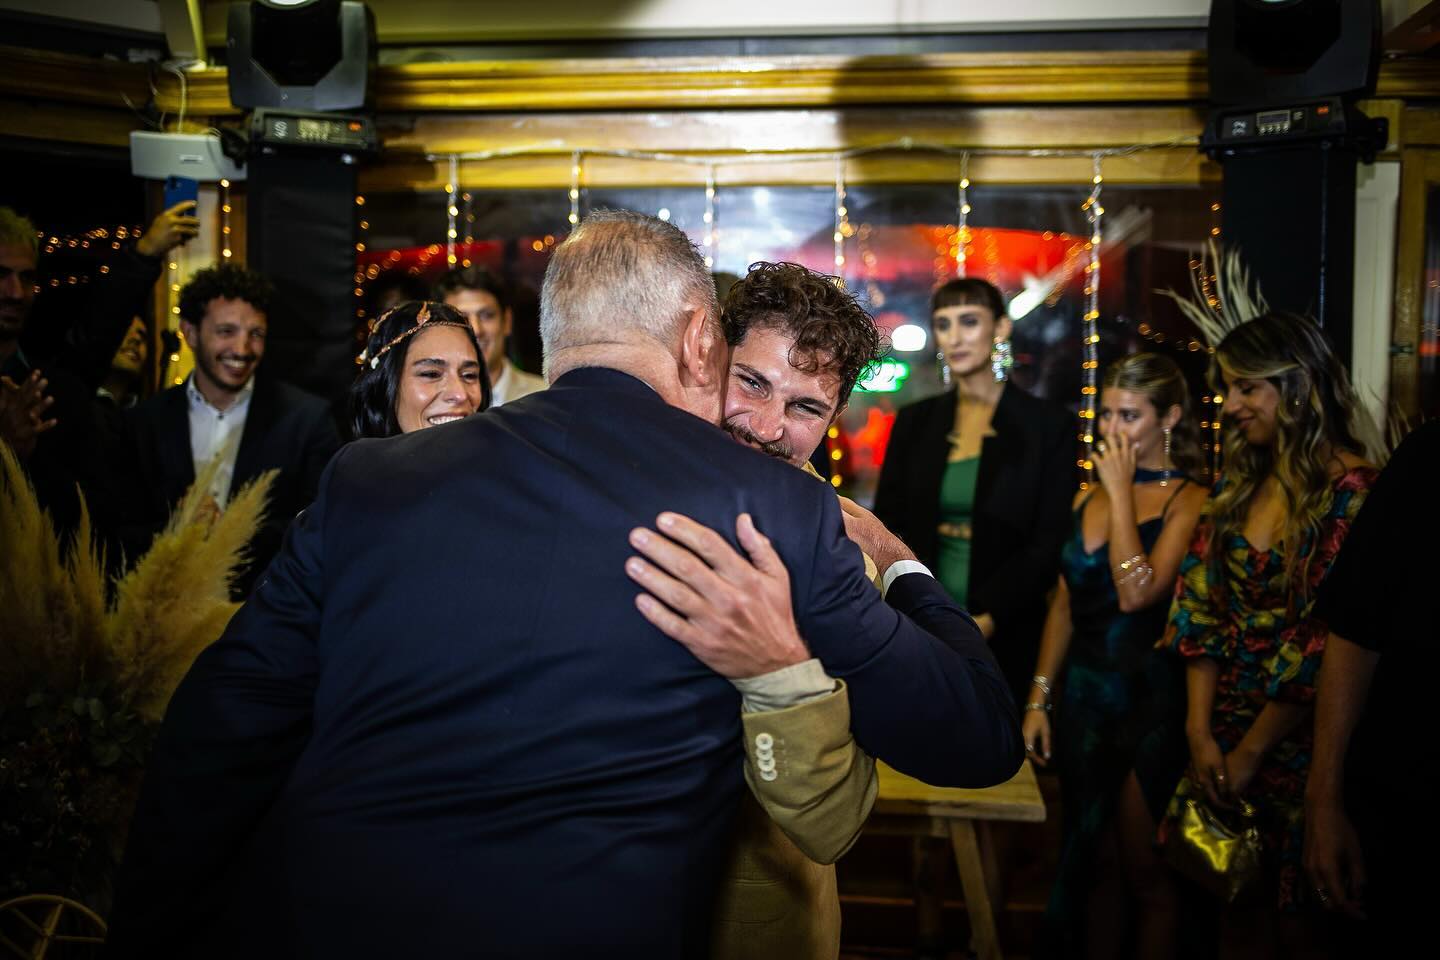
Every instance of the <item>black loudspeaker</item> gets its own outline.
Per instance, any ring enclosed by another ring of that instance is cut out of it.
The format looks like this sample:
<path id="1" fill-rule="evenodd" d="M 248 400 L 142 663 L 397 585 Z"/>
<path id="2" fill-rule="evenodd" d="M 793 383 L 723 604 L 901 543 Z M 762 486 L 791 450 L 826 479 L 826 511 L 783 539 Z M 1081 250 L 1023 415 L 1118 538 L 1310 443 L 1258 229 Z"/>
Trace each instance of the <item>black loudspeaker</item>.
<path id="1" fill-rule="evenodd" d="M 356 229 L 356 167 L 333 153 L 298 151 L 268 155 L 262 152 L 251 158 L 248 181 L 247 266 L 267 276 L 275 286 L 264 364 L 266 372 L 335 402 L 342 397 L 355 375 L 353 335 L 356 306 L 354 284 Z"/>
<path id="2" fill-rule="evenodd" d="M 1378 0 L 1213 0 L 1211 11 L 1208 53 L 1212 110 L 1201 147 L 1224 166 L 1222 230 L 1226 247 L 1239 250 L 1272 307 L 1312 315 L 1326 331 L 1340 356 L 1350 360 L 1352 333 L 1356 170 L 1359 160 L 1371 161 L 1389 137 L 1385 121 L 1368 118 L 1355 107 L 1355 100 L 1374 91 L 1380 56 L 1380 13 Z"/>
<path id="3" fill-rule="evenodd" d="M 252 0 L 230 5 L 227 24 L 227 65 L 231 103 L 242 109 L 269 107 L 318 111 L 364 109 L 370 103 L 370 74 L 375 62 L 376 44 L 373 15 L 362 1 L 346 0 Z"/>

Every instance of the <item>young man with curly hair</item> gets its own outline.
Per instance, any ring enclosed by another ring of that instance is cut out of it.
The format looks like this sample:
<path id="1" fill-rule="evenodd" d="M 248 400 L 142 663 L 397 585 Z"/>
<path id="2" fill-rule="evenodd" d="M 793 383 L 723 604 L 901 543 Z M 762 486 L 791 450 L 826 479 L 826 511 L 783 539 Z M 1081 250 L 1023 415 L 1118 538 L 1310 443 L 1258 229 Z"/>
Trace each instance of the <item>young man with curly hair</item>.
<path id="1" fill-rule="evenodd" d="M 833 862 L 854 843 L 878 792 L 874 762 L 857 747 L 850 731 L 848 694 L 844 685 L 827 676 L 817 663 L 810 687 L 790 689 L 787 701 L 771 704 L 746 695 L 741 719 L 746 738 L 748 795 L 743 797 L 712 927 L 712 960 L 833 960 L 839 953 L 840 911 Z M 820 477 L 808 462 L 844 409 L 858 377 L 882 354 L 882 341 L 872 318 L 835 280 L 796 264 L 759 262 L 726 290 L 720 318 L 731 355 L 722 426 L 739 442 Z M 768 752 L 755 746 L 767 742 L 785 744 L 789 770 L 780 778 L 763 762 Z M 867 557 L 867 572 L 874 581 L 876 573 Z"/>
<path id="2" fill-rule="evenodd" d="M 327 403 L 292 386 L 256 376 L 264 354 L 272 289 L 266 278 L 237 265 L 224 263 L 198 272 L 180 292 L 181 333 L 195 356 L 192 376 L 136 407 L 132 417 L 139 484 L 133 504 L 140 514 L 141 539 L 160 531 L 175 503 L 209 463 L 219 461 L 209 493 L 212 510 L 222 512 L 230 495 L 265 471 L 278 470 L 264 527 L 251 544 L 251 563 L 235 586 L 242 596 L 278 548 L 287 523 L 314 498 L 321 471 L 340 444 Z"/>

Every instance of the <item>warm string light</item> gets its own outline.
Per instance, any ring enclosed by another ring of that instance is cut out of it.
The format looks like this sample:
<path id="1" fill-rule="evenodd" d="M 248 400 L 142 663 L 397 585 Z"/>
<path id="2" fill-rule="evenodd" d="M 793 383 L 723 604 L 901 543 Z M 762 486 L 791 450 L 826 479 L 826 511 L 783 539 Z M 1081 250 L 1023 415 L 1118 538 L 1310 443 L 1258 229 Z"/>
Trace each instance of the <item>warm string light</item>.
<path id="1" fill-rule="evenodd" d="M 877 257 L 870 245 L 870 240 L 875 228 L 870 223 L 862 222 L 855 232 L 861 263 L 864 273 L 864 285 L 869 309 L 873 312 L 884 307 L 886 299 L 876 279 Z"/>
<path id="2" fill-rule="evenodd" d="M 583 168 L 583 154 L 579 151 L 575 151 L 572 156 L 571 176 L 569 193 L 570 209 L 567 221 L 573 226 L 578 225 L 580 218 L 580 205 L 581 183 Z"/>
<path id="3" fill-rule="evenodd" d="M 173 332 L 178 331 L 180 310 L 179 303 L 179 295 L 181 288 L 179 281 L 180 271 L 179 258 L 184 250 L 183 245 L 172 250 L 167 265 L 167 301 L 169 305 L 169 312 L 167 320 L 167 328 Z M 173 379 L 174 386 L 184 383 L 184 376 L 178 376 Z M 171 354 L 171 363 L 179 363 L 179 354 Z"/>
<path id="4" fill-rule="evenodd" d="M 1092 189 L 1082 208 L 1092 228 L 1088 246 L 1089 253 L 1084 290 L 1086 301 L 1082 330 L 1082 362 L 1081 441 L 1085 444 L 1086 452 L 1083 464 L 1086 474 L 1086 486 L 1093 478 L 1093 448 L 1098 385 L 1098 333 L 1102 231 L 1104 209 L 1101 202 L 1103 179 L 1101 168 L 1102 158 L 1098 153 L 1093 158 Z"/>
<path id="5" fill-rule="evenodd" d="M 835 210 L 833 239 L 834 243 L 834 262 L 836 273 L 843 281 L 845 263 L 844 242 L 850 231 L 848 219 L 847 194 L 845 182 L 844 158 L 837 158 L 835 172 Z"/>
<path id="6" fill-rule="evenodd" d="M 219 182 L 219 197 L 221 213 L 221 255 L 224 260 L 228 260 L 232 258 L 231 235 L 231 217 L 232 207 L 230 197 L 230 181 L 222 178 Z"/>
<path id="7" fill-rule="evenodd" d="M 839 428 L 833 425 L 827 430 L 827 444 L 831 461 L 831 471 L 830 483 L 836 488 L 840 487 L 843 481 L 840 471 L 840 462 L 843 458 L 843 451 L 839 443 Z"/>
<path id="8" fill-rule="evenodd" d="M 358 254 L 364 252 L 368 233 L 369 223 L 363 212 L 358 213 L 357 227 L 358 241 L 356 245 L 357 255 L 353 294 L 356 299 L 356 320 L 363 321 L 366 317 L 364 294 L 364 285 L 367 278 L 373 279 L 379 275 L 379 267 L 373 264 L 367 269 L 362 269 L 358 259 Z M 357 208 L 363 207 L 363 196 L 357 196 L 356 201 Z M 357 329 L 357 340 L 363 336 Z"/>
<path id="9" fill-rule="evenodd" d="M 1218 477 L 1222 465 L 1223 455 L 1221 428 L 1224 397 L 1218 393 L 1207 398 L 1213 405 L 1210 418 L 1212 433 L 1212 442 L 1210 446 L 1210 462 L 1211 478 Z M 1221 218 L 1222 204 L 1217 201 L 1211 204 L 1212 223 L 1211 236 L 1218 245 L 1221 235 Z M 1211 286 L 1216 281 L 1212 274 L 1208 279 Z M 1191 348 L 1198 349 L 1198 343 Z M 1208 292 L 1206 296 L 1214 296 Z M 1209 351 L 1213 353 L 1213 346 Z"/>
<path id="10" fill-rule="evenodd" d="M 122 241 L 129 237 L 138 238 L 141 232 L 140 226 L 128 227 L 122 224 L 112 228 L 97 227 L 83 233 L 74 235 L 47 235 L 42 232 L 37 232 L 37 240 L 45 254 L 52 254 L 91 249 L 100 250 L 104 245 L 102 241 L 110 240 L 110 249 L 119 250 Z"/>
<path id="11" fill-rule="evenodd" d="M 955 261 L 957 277 L 963 278 L 967 276 L 968 245 L 971 238 L 968 223 L 968 218 L 971 208 L 968 198 L 970 183 L 968 176 L 968 167 L 969 153 L 961 156 L 961 175 L 957 187 L 957 227 Z"/>
<path id="12" fill-rule="evenodd" d="M 470 254 L 473 248 L 474 239 L 473 232 L 474 215 L 472 207 L 472 195 L 468 190 L 462 193 L 464 224 L 464 244 L 462 248 L 462 258 L 461 265 L 467 268 L 472 265 Z"/>
<path id="13" fill-rule="evenodd" d="M 706 170 L 705 209 L 703 216 L 704 228 L 703 246 L 705 254 L 704 258 L 707 268 L 713 268 L 718 245 L 716 217 L 716 182 L 714 165 L 709 165 Z"/>
<path id="14" fill-rule="evenodd" d="M 458 236 L 457 225 L 458 209 L 456 203 L 457 199 L 456 195 L 459 181 L 458 156 L 453 153 L 449 159 L 449 176 L 446 185 L 446 211 L 447 217 L 446 250 L 447 263 L 452 267 L 457 263 L 456 242 Z"/>

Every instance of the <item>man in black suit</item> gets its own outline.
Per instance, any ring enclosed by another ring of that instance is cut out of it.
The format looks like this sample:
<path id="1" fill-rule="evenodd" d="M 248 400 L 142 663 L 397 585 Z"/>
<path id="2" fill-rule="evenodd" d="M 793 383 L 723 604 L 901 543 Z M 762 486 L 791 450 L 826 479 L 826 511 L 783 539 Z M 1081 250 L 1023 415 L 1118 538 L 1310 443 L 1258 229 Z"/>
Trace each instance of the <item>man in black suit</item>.
<path id="1" fill-rule="evenodd" d="M 266 470 L 279 470 L 271 491 L 265 522 L 250 545 L 250 561 L 236 584 L 236 595 L 242 597 L 279 547 L 286 526 L 314 497 L 322 470 L 340 444 L 326 403 L 290 385 L 256 376 L 264 353 L 271 287 L 264 278 L 237 265 L 226 262 L 197 273 L 180 293 L 181 331 L 196 360 L 192 376 L 138 406 L 129 418 L 134 440 L 136 487 L 128 552 L 138 554 L 163 527 L 173 507 L 205 466 L 217 458 L 220 464 L 209 492 L 209 507 L 222 511 L 229 497 Z"/>
<path id="2" fill-rule="evenodd" d="M 597 212 L 554 251 L 542 295 L 542 329 L 551 388 L 451 425 L 345 447 L 327 470 L 319 494 L 220 641 L 202 653 L 172 699 L 135 816 L 111 925 L 111 949 L 120 956 L 256 955 L 562 957 L 701 957 L 743 773 L 737 679 L 784 678 L 814 657 L 850 689 L 853 734 L 865 750 L 930 783 L 980 786 L 1009 779 L 1024 758 L 1013 706 L 979 631 L 894 537 L 875 535 L 866 545 L 885 575 L 889 606 L 869 582 L 832 492 L 800 471 L 737 444 L 719 430 L 729 361 L 710 278 L 697 251 L 676 227 L 636 213 Z M 784 592 L 763 591 L 729 614 L 750 624 L 735 649 L 694 653 L 647 624 L 626 571 L 630 534 L 668 507 L 735 539 L 738 516 L 753 518 L 791 573 Z"/>

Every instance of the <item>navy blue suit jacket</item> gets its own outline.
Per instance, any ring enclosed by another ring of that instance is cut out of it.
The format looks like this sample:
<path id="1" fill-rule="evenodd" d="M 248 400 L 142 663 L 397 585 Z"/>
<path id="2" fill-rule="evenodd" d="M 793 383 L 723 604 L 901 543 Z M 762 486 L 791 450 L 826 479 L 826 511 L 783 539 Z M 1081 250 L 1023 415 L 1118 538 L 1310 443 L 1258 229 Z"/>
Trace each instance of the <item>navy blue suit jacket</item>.
<path id="1" fill-rule="evenodd" d="M 558 957 L 562 956 L 703 957 L 722 850 L 743 778 L 737 691 L 638 615 L 625 569 L 628 531 L 670 508 L 733 537 L 736 515 L 748 510 L 790 568 L 799 629 L 830 672 L 848 681 L 856 739 L 869 752 L 930 783 L 978 786 L 1007 780 L 1024 757 L 1013 706 L 987 647 L 969 619 L 923 574 L 898 578 L 886 605 L 865 578 L 860 552 L 845 536 L 835 496 L 799 470 L 751 451 L 617 371 L 585 368 L 562 377 L 551 389 L 452 425 L 344 447 L 327 469 L 317 501 L 294 523 L 284 546 L 220 641 L 202 654 L 174 696 L 146 778 L 118 888 L 110 942 L 117 955 L 263 955 Z"/>

